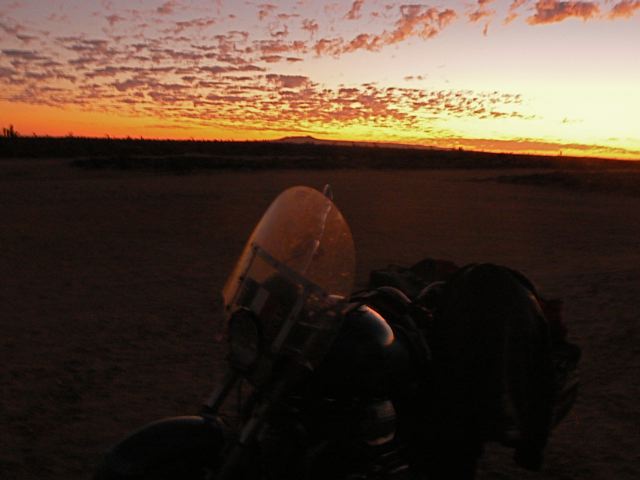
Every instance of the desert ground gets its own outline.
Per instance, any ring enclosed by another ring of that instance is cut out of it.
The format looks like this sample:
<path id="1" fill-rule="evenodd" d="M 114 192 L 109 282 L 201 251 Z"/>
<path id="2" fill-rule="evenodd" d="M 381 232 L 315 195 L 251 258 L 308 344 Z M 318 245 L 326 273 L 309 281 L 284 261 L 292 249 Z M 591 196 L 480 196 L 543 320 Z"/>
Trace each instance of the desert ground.
<path id="1" fill-rule="evenodd" d="M 337 202 L 352 228 L 358 256 L 357 283 L 363 287 L 371 270 L 392 263 L 408 265 L 427 256 L 452 260 L 461 265 L 471 262 L 497 262 L 523 271 L 547 296 L 564 298 L 564 317 L 572 340 L 582 347 L 580 396 L 573 411 L 552 434 L 543 471 L 532 475 L 514 466 L 509 451 L 497 446 L 489 448 L 481 464 L 479 479 L 640 479 L 640 198 L 617 192 L 606 193 L 481 181 L 505 174 L 505 170 L 439 170 L 211 171 L 184 175 L 73 169 L 66 160 L 0 160 L 0 391 L 0 478 L 88 479 L 104 450 L 129 431 L 159 417 L 197 413 L 200 404 L 219 379 L 226 347 L 215 340 L 221 319 L 220 290 L 249 233 L 269 203 L 282 189 L 299 184 L 320 188 L 330 182 Z"/>

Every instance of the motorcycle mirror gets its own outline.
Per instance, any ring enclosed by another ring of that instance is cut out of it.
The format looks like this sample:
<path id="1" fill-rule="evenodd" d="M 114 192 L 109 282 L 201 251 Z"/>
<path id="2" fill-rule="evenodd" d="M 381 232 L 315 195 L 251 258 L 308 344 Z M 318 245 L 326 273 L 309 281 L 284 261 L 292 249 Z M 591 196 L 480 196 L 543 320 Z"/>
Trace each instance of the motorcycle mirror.
<path id="1" fill-rule="evenodd" d="M 325 184 L 325 185 L 322 192 L 325 197 L 332 201 L 334 197 L 332 188 L 330 184 Z"/>

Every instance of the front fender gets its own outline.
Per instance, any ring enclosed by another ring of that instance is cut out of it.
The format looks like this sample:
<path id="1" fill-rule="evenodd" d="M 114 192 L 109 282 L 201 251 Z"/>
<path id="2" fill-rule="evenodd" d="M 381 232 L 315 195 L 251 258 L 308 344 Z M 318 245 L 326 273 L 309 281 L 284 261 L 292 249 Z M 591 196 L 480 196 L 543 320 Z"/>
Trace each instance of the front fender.
<path id="1" fill-rule="evenodd" d="M 225 442 L 225 437 L 221 425 L 216 421 L 199 416 L 186 416 L 163 419 L 149 424 L 131 434 L 117 444 L 108 451 L 96 475 L 96 480 L 190 479 L 197 478 L 204 478 L 203 472 L 215 469 Z"/>

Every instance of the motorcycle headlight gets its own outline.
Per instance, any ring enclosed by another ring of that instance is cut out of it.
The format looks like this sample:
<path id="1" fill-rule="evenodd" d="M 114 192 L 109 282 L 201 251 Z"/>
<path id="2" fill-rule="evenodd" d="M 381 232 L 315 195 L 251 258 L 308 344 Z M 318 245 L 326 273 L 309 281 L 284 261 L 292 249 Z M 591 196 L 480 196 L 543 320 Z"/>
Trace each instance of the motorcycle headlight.
<path id="1" fill-rule="evenodd" d="M 238 368 L 243 370 L 247 370 L 254 366 L 260 356 L 262 348 L 262 333 L 258 319 L 253 312 L 245 308 L 241 308 L 234 312 L 229 320 L 228 330 L 229 336 L 231 362 Z"/>

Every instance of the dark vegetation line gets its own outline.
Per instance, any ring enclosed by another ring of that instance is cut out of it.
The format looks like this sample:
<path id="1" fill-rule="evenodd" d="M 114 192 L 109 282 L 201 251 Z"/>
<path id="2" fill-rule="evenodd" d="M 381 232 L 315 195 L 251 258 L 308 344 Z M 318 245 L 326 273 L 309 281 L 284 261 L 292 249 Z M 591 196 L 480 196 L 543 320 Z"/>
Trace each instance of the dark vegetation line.
<path id="1" fill-rule="evenodd" d="M 554 187 L 588 193 L 593 192 L 633 196 L 640 197 L 640 168 L 633 169 L 595 170 L 554 170 L 542 173 L 531 173 L 523 175 L 500 175 L 489 180 L 500 183 L 533 186 Z"/>
<path id="2" fill-rule="evenodd" d="M 503 168 L 587 169 L 603 167 L 612 168 L 635 168 L 635 162 L 571 157 L 550 157 L 531 155 L 501 154 L 458 150 L 435 150 L 376 146 L 319 144 L 315 143 L 290 143 L 282 141 L 246 141 L 240 142 L 222 141 L 167 140 L 93 138 L 73 137 L 30 137 L 8 134 L 12 130 L 4 129 L 6 134 L 0 137 L 0 158 L 69 158 L 72 166 L 87 169 L 150 170 L 186 173 L 199 170 L 240 169 L 254 170 L 271 169 L 351 169 L 355 168 L 390 169 L 480 169 Z"/>

